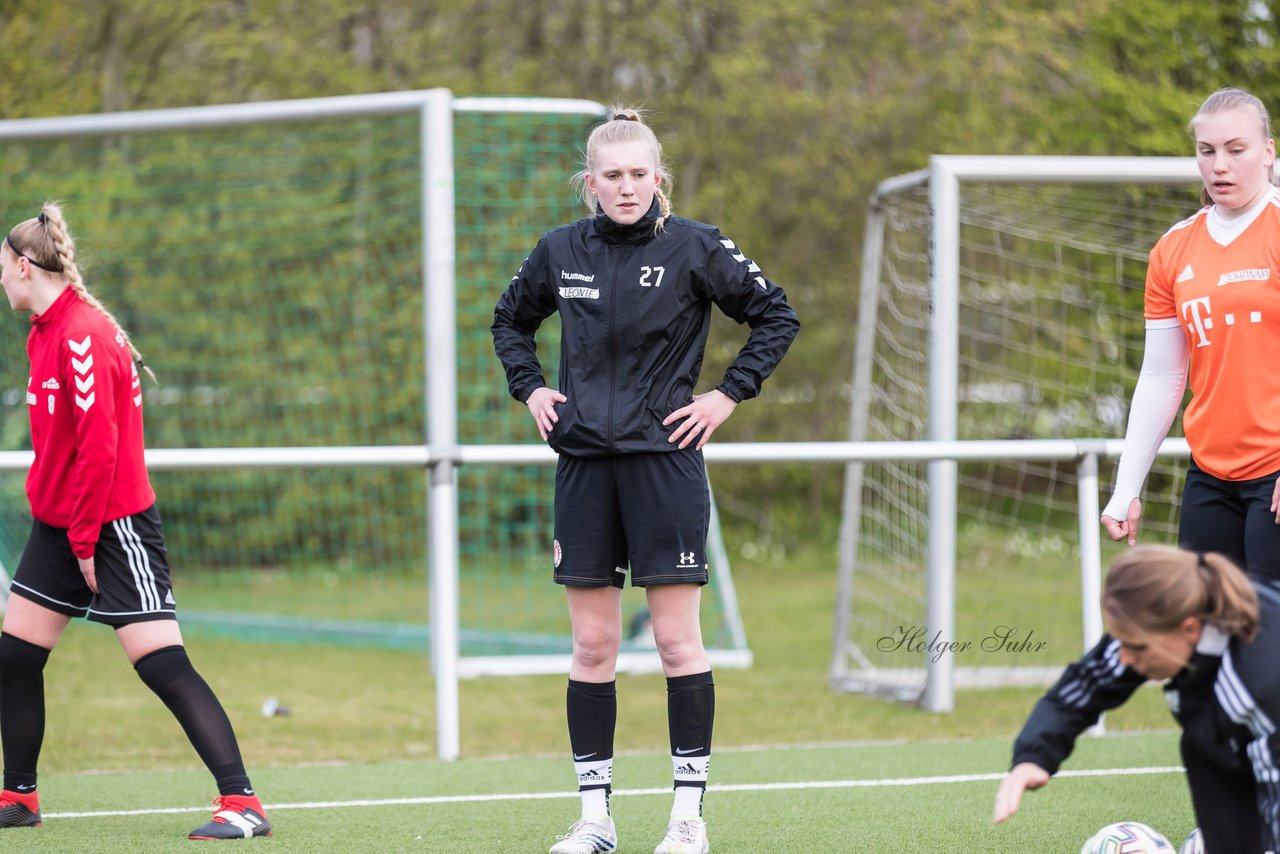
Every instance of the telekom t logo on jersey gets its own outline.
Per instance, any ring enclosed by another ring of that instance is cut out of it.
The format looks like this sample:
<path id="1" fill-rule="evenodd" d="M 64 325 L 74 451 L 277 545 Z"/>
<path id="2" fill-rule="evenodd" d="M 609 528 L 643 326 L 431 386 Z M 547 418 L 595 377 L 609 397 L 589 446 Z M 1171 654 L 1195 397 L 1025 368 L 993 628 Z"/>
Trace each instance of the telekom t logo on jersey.
<path id="1" fill-rule="evenodd" d="M 1187 330 L 1197 337 L 1197 348 L 1209 346 L 1211 342 L 1206 334 L 1214 328 L 1214 319 L 1211 315 L 1210 297 L 1202 297 L 1181 303 L 1182 316 Z M 1235 312 L 1227 312 L 1220 317 L 1227 327 L 1235 326 L 1238 321 Z M 1262 312 L 1254 310 L 1248 312 L 1247 322 L 1251 324 L 1262 323 Z"/>
<path id="2" fill-rule="evenodd" d="M 1183 302 L 1181 306 L 1182 315 L 1188 330 L 1197 336 L 1197 347 L 1208 347 L 1210 343 L 1206 335 L 1207 331 L 1212 328 L 1212 319 L 1209 315 L 1210 311 L 1210 300 L 1208 296 Z"/>

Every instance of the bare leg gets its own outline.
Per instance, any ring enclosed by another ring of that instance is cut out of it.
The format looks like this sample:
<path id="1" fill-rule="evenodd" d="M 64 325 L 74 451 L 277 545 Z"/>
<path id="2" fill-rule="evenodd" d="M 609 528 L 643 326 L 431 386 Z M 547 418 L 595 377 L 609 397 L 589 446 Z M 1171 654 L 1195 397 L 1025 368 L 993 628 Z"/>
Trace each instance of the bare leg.
<path id="1" fill-rule="evenodd" d="M 701 586 L 696 584 L 671 584 L 645 587 L 655 640 L 662 661 L 665 674 L 669 677 L 681 676 L 709 671 L 710 667 L 703 643 L 700 627 L 700 602 Z"/>
<path id="2" fill-rule="evenodd" d="M 602 683 L 614 680 L 621 637 L 621 590 L 615 587 L 586 588 L 568 586 L 567 591 L 573 638 L 573 657 L 569 679 L 578 681 Z"/>
<path id="3" fill-rule="evenodd" d="M 669 731 L 674 782 L 674 796 L 667 834 L 654 853 L 691 852 L 702 854 L 708 850 L 705 824 L 702 819 L 702 804 L 708 777 L 714 716 L 714 684 L 700 629 L 700 584 L 677 584 L 673 585 L 652 585 L 646 588 L 655 639 L 667 678 Z"/>
<path id="4" fill-rule="evenodd" d="M 55 647 L 71 618 L 53 611 L 19 595 L 12 595 L 8 601 L 7 610 L 3 620 L 3 631 L 26 642 L 51 650 Z"/>
<path id="5" fill-rule="evenodd" d="M 116 636 L 131 664 L 136 665 L 140 659 L 153 652 L 171 646 L 183 646 L 183 641 L 178 622 L 171 619 L 165 619 L 130 624 L 119 627 L 116 631 Z"/>

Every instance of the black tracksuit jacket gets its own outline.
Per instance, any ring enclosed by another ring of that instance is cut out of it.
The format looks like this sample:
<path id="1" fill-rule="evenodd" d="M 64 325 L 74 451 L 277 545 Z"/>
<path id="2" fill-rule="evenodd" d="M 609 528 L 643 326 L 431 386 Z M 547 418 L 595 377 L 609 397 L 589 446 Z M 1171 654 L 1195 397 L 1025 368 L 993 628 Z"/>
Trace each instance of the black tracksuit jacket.
<path id="1" fill-rule="evenodd" d="M 1186 668 L 1164 685 L 1165 698 L 1187 741 L 1223 772 L 1253 775 L 1265 850 L 1280 850 L 1280 682 L 1280 583 L 1251 580 L 1258 593 L 1261 614 L 1259 635 L 1249 644 L 1207 630 Z M 1012 763 L 1031 762 L 1054 774 L 1071 751 L 1077 736 L 1096 722 L 1102 712 L 1121 706 L 1146 679 L 1119 662 L 1119 642 L 1106 634 L 1092 650 L 1065 670 L 1057 684 L 1038 702 L 1015 742 Z M 1202 826 L 1212 818 L 1199 816 Z"/>
<path id="2" fill-rule="evenodd" d="M 671 215 L 660 232 L 653 231 L 658 211 L 657 199 L 645 217 L 633 225 L 619 225 L 601 212 L 544 234 L 498 301 L 491 330 L 513 397 L 522 402 L 545 383 L 535 344 L 535 334 L 544 319 L 559 311 L 562 326 L 559 389 L 568 399 L 557 407 L 558 421 L 548 442 L 557 452 L 575 456 L 597 456 L 677 450 L 667 440 L 674 426 L 662 426 L 665 416 L 691 402 L 702 363 L 714 302 L 726 316 L 751 327 L 750 336 L 716 388 L 738 402 L 756 396 L 796 336 L 800 324 L 782 289 L 764 278 L 759 268 L 713 226 Z"/>

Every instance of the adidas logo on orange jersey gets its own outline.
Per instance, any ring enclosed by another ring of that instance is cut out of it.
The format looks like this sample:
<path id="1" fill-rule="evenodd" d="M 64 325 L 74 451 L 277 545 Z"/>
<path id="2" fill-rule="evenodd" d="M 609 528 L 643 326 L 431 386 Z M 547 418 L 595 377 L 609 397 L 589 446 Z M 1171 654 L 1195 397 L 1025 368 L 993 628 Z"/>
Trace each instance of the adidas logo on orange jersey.
<path id="1" fill-rule="evenodd" d="M 1188 264 L 1177 277 L 1175 281 L 1177 283 L 1181 283 L 1194 278 L 1194 272 L 1190 264 Z"/>

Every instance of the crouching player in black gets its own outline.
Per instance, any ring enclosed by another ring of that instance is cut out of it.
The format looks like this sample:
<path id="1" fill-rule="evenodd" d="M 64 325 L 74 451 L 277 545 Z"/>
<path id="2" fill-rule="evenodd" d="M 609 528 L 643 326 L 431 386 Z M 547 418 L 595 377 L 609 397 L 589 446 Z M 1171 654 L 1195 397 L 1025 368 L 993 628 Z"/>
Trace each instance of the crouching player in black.
<path id="1" fill-rule="evenodd" d="M 1182 728 L 1181 751 L 1193 804 L 1207 851 L 1255 854 L 1280 850 L 1280 683 L 1280 581 L 1251 581 L 1225 557 L 1163 546 L 1140 546 L 1122 555 L 1110 566 L 1101 603 L 1108 634 L 1081 659 L 1068 667 L 1056 685 L 1038 702 L 1015 743 L 1012 769 L 998 786 L 993 819 L 1001 823 L 1017 812 L 1024 791 L 1043 787 L 1071 751 L 1078 735 L 1095 723 L 1102 712 L 1122 705 L 1146 679 L 1164 680 L 1167 704 Z"/>

